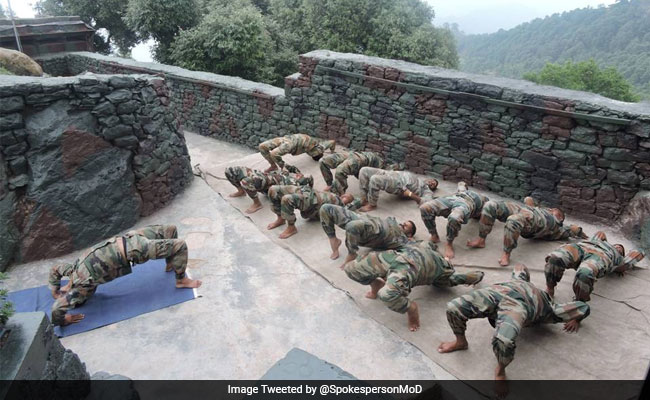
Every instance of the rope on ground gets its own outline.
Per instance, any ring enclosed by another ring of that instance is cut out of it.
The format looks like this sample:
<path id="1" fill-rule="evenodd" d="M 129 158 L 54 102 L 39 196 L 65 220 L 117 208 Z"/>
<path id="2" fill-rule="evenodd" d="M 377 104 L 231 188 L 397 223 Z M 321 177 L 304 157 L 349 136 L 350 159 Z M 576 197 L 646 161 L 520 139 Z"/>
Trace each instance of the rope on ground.
<path id="1" fill-rule="evenodd" d="M 193 168 L 193 173 L 194 175 L 199 177 L 205 181 L 207 182 L 207 180 L 206 176 L 209 176 L 215 179 L 220 180 L 228 180 L 224 177 L 220 177 L 213 174 L 209 172 L 205 172 L 200 168 L 200 164 L 196 164 Z"/>

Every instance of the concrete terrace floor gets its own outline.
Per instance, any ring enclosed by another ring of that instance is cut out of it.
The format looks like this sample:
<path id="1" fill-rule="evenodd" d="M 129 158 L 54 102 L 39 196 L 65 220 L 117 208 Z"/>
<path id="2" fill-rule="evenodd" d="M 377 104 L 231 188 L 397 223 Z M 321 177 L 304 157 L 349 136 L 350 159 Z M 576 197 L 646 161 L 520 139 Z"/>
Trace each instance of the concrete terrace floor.
<path id="1" fill-rule="evenodd" d="M 172 223 L 178 225 L 179 235 L 187 240 L 190 253 L 190 274 L 204 281 L 197 299 L 94 330 L 61 339 L 63 345 L 77 353 L 90 372 L 103 371 L 125 375 L 133 379 L 258 379 L 291 349 L 298 347 L 342 368 L 360 379 L 452 379 L 454 378 L 415 347 L 363 312 L 346 294 L 312 271 L 290 251 L 278 246 L 260 232 L 252 222 L 227 203 L 200 178 L 196 178 L 188 189 L 165 208 L 139 221 L 136 227 L 161 223 Z M 193 165 L 200 163 L 204 169 L 254 153 L 250 149 L 187 133 L 186 138 Z M 46 284 L 49 269 L 54 263 L 74 261 L 80 251 L 62 257 L 13 266 L 6 286 L 12 291 Z"/>
<path id="2" fill-rule="evenodd" d="M 415 333 L 407 332 L 405 317 L 386 309 L 380 302 L 361 298 L 366 288 L 348 280 L 334 262 L 321 255 L 329 246 L 320 226 L 298 219 L 298 229 L 308 231 L 284 242 L 275 239 L 279 231 L 267 231 L 263 228 L 270 217 L 267 199 L 261 198 L 265 208 L 249 218 L 238 210 L 251 202 L 246 198 L 224 200 L 215 189 L 220 185 L 223 192 L 235 191 L 227 183 L 209 176 L 210 185 L 198 178 L 166 208 L 138 222 L 137 227 L 155 223 L 175 223 L 181 236 L 187 240 L 190 251 L 190 273 L 203 281 L 200 298 L 105 327 L 62 339 L 64 345 L 79 354 L 91 373 L 102 370 L 139 379 L 258 379 L 293 347 L 301 348 L 363 379 L 491 379 L 495 361 L 489 342 L 493 331 L 485 321 L 469 323 L 470 351 L 440 356 L 434 351 L 442 337 L 447 341 L 453 337 L 444 317 L 444 304 L 455 292 L 436 292 L 426 287 L 416 288 L 410 296 L 421 304 L 422 329 Z M 614 277 L 599 280 L 592 303 L 592 313 L 576 338 L 566 337 L 559 326 L 523 330 L 510 373 L 515 380 L 546 376 L 555 379 L 610 379 L 601 377 L 627 374 L 629 380 L 644 377 L 650 356 L 650 324 L 648 317 L 648 270 L 635 270 L 622 280 Z M 201 171 L 219 173 L 226 164 L 251 162 L 256 169 L 263 166 L 250 149 L 186 132 L 186 138 L 193 165 L 200 164 Z M 497 225 L 488 239 L 488 248 L 477 252 L 465 249 L 464 241 L 477 230 L 474 220 L 462 230 L 456 245 L 458 263 L 484 267 L 486 284 L 506 280 L 510 270 L 495 265 L 501 251 L 501 225 Z M 14 290 L 46 284 L 48 269 L 55 262 L 74 260 L 78 252 L 63 257 L 15 266 L 10 271 L 9 290 Z M 512 260 L 527 263 L 537 285 L 543 281 L 543 257 L 560 243 L 522 240 Z M 392 213 L 400 218 L 410 217 L 418 224 L 418 239 L 427 238 L 421 219 L 416 220 L 412 204 L 382 197 L 378 214 Z M 562 280 L 559 301 L 569 301 L 572 271 Z M 611 227 L 604 227 L 610 241 L 633 246 Z M 317 163 L 296 158 L 304 172 L 317 174 Z M 455 183 L 441 181 L 441 194 L 455 192 Z M 604 228 L 582 223 L 587 233 Z M 356 193 L 356 179 L 351 178 L 351 192 Z M 322 176 L 317 178 L 316 188 L 322 188 Z M 334 280 L 328 278 L 328 273 L 339 273 Z M 623 341 L 612 341 L 616 335 L 625 337 Z M 323 267 L 335 271 L 322 274 Z M 439 224 L 439 232 L 444 232 L 444 224 Z M 458 295 L 469 289 L 458 288 Z M 579 223 L 569 217 L 568 223 Z"/>

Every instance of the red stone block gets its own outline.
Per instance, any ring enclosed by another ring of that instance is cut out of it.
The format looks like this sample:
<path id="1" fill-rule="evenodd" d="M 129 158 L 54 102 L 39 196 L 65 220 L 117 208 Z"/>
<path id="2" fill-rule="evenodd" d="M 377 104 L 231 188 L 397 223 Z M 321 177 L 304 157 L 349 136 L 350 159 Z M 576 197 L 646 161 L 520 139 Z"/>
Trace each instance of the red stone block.
<path id="1" fill-rule="evenodd" d="M 563 137 L 568 138 L 570 137 L 570 130 L 568 129 L 562 128 L 555 126 L 549 126 L 548 129 L 548 133 L 553 136 Z"/>
<path id="2" fill-rule="evenodd" d="M 570 129 L 575 126 L 575 122 L 570 118 L 552 115 L 548 115 L 543 117 L 543 123 L 548 125 L 557 127 L 561 128 Z"/>
<path id="3" fill-rule="evenodd" d="M 502 147 L 492 144 L 487 143 L 483 147 L 483 151 L 503 156 L 504 156 L 506 152 L 506 149 Z"/>

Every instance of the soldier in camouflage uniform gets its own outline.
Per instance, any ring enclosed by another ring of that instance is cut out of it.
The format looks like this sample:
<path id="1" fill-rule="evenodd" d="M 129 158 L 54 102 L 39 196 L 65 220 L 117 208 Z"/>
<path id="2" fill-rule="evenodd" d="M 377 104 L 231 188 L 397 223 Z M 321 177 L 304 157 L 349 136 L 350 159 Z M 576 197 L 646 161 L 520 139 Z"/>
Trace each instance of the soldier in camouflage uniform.
<path id="1" fill-rule="evenodd" d="M 401 313 L 407 313 L 410 331 L 416 331 L 419 327 L 419 313 L 417 304 L 407 298 L 413 287 L 423 285 L 432 285 L 438 287 L 449 287 L 462 284 L 471 285 L 479 283 L 483 277 L 483 272 L 475 271 L 465 274 L 456 273 L 452 265 L 438 253 L 436 244 L 429 241 L 406 244 L 400 250 L 390 250 L 374 253 L 361 257 L 347 264 L 344 269 L 348 277 L 362 284 L 371 286 L 371 290 L 365 296 L 372 299 L 378 296 L 391 310 Z"/>
<path id="2" fill-rule="evenodd" d="M 447 305 L 447 318 L 450 326 L 456 337 L 455 341 L 441 343 L 437 351 L 444 353 L 467 349 L 468 345 L 465 335 L 468 320 L 475 318 L 486 318 L 496 330 L 492 340 L 493 351 L 499 364 L 495 371 L 495 379 L 502 380 L 506 378 L 505 369 L 514 358 L 516 338 L 523 327 L 544 323 L 554 323 L 565 322 L 564 330 L 568 332 L 578 332 L 580 322 L 590 314 L 589 304 L 579 301 L 555 305 L 549 295 L 532 284 L 528 270 L 523 264 L 515 265 L 512 281 L 502 283 L 498 283 L 482 289 L 478 289 L 450 301 Z"/>
<path id="3" fill-rule="evenodd" d="M 382 218 L 357 213 L 347 208 L 332 204 L 323 204 L 319 211 L 321 224 L 329 239 L 332 250 L 331 259 L 337 259 L 339 255 L 339 248 L 341 241 L 336 237 L 335 224 L 346 231 L 346 246 L 348 250 L 348 254 L 342 266 L 356 258 L 359 246 L 368 247 L 377 250 L 396 249 L 407 243 L 411 237 L 415 234 L 416 228 L 412 220 L 399 224 L 394 217 Z"/>
<path id="4" fill-rule="evenodd" d="M 503 255 L 499 261 L 500 265 L 505 266 L 509 264 L 511 251 L 517 247 L 517 241 L 520 236 L 529 239 L 556 240 L 563 240 L 571 238 L 587 238 L 580 227 L 576 225 L 563 226 L 564 214 L 561 210 L 556 208 L 548 209 L 534 206 L 534 200 L 528 196 L 524 201 L 527 205 L 523 205 L 510 201 L 489 201 L 485 204 L 481 213 L 479 228 L 479 237 L 467 242 L 468 246 L 474 248 L 485 248 L 485 239 L 492 229 L 496 219 L 505 223 L 504 236 Z"/>
<path id="5" fill-rule="evenodd" d="M 123 236 L 114 237 L 103 241 L 88 250 L 74 263 L 56 265 L 51 269 L 48 281 L 53 296 L 56 300 L 52 307 L 52 324 L 57 325 L 66 325 L 77 322 L 84 318 L 83 314 L 67 314 L 68 310 L 84 303 L 93 295 L 99 285 L 128 274 L 132 272 L 132 265 L 140 264 L 152 259 L 165 258 L 167 263 L 166 271 L 175 270 L 177 288 L 195 288 L 201 286 L 201 281 L 188 278 L 185 273 L 188 256 L 187 246 L 184 240 L 177 239 L 177 231 L 174 225 L 154 225 L 142 229 L 128 232 Z M 69 283 L 61 289 L 61 281 L 62 277 L 69 277 Z"/>
<path id="6" fill-rule="evenodd" d="M 271 230 L 288 222 L 288 227 L 278 237 L 284 239 L 289 237 L 297 233 L 295 210 L 298 209 L 303 219 L 319 219 L 319 209 L 324 204 L 334 204 L 343 206 L 347 205 L 350 209 L 355 209 L 360 206 L 360 200 L 353 197 L 352 195 L 346 194 L 340 197 L 330 192 L 321 192 L 307 186 L 275 185 L 269 189 L 268 194 L 272 204 L 272 211 L 277 215 L 277 219 L 268 225 L 267 229 Z"/>
<path id="7" fill-rule="evenodd" d="M 298 155 L 306 153 L 312 157 L 317 162 L 322 156 L 326 149 L 330 149 L 334 153 L 336 143 L 332 140 L 321 141 L 306 134 L 295 134 L 282 137 L 279 137 L 265 141 L 259 145 L 259 150 L 262 156 L 269 162 L 270 166 L 265 172 L 269 172 L 278 168 L 283 168 L 285 164 L 281 157 L 287 154 Z"/>
<path id="8" fill-rule="evenodd" d="M 435 218 L 441 216 L 447 218 L 447 233 L 444 254 L 447 259 L 452 259 L 454 256 L 453 241 L 458 235 L 462 224 L 466 224 L 470 218 L 478 219 L 484 204 L 490 200 L 486 197 L 473 191 L 469 190 L 464 182 L 458 182 L 458 192 L 454 195 L 444 197 L 440 197 L 424 203 L 420 205 L 421 216 L 431 236 L 430 240 L 437 243 L 440 240 L 436 229 Z"/>
<path id="9" fill-rule="evenodd" d="M 598 231 L 590 240 L 577 243 L 566 244 L 551 253 L 546 257 L 545 274 L 548 293 L 553 297 L 555 287 L 562 277 L 566 268 L 575 269 L 576 273 L 573 284 L 573 289 L 576 300 L 589 301 L 595 280 L 613 272 L 624 275 L 625 271 L 633 268 L 636 263 L 644 258 L 644 254 L 633 249 L 626 257 L 623 245 L 608 243 L 604 232 Z"/>
<path id="10" fill-rule="evenodd" d="M 313 176 L 303 176 L 297 168 L 291 166 L 291 169 L 294 173 L 288 171 L 278 171 L 264 172 L 240 166 L 236 166 L 226 168 L 225 173 L 226 178 L 238 189 L 237 192 L 230 194 L 229 197 L 240 197 L 247 193 L 254 203 L 244 212 L 249 213 L 254 213 L 263 207 L 258 197 L 257 193 L 262 192 L 266 194 L 272 185 L 295 185 L 302 186 L 304 185 L 313 186 Z"/>
<path id="11" fill-rule="evenodd" d="M 420 179 L 415 175 L 406 171 L 389 171 L 371 167 L 362 167 L 359 173 L 360 186 L 362 193 L 362 201 L 367 202 L 360 210 L 365 212 L 370 211 L 376 208 L 379 195 L 379 191 L 383 191 L 406 198 L 415 200 L 419 204 L 423 201 L 427 201 L 434 198 L 433 191 L 438 187 L 438 181 L 435 179 Z"/>
<path id="12" fill-rule="evenodd" d="M 332 192 L 340 195 L 346 192 L 348 187 L 347 180 L 350 174 L 358 178 L 361 168 L 365 167 L 384 168 L 385 163 L 383 159 L 378 153 L 370 152 L 352 152 L 347 154 L 337 153 L 323 157 L 320 161 L 320 168 L 326 183 L 328 187 L 324 190 L 331 190 Z M 333 177 L 330 169 L 335 169 L 335 174 Z M 391 168 L 396 169 L 396 165 Z"/>

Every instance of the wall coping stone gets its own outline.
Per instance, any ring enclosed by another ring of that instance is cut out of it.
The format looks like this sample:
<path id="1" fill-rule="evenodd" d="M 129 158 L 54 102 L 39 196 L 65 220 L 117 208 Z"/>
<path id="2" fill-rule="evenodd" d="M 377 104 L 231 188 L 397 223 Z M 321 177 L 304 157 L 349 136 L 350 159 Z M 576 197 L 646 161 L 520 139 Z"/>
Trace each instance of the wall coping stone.
<path id="1" fill-rule="evenodd" d="M 485 75 L 460 72 L 460 71 L 430 66 L 425 66 L 409 62 L 349 53 L 340 53 L 327 50 L 314 50 L 301 56 L 318 60 L 343 61 L 397 69 L 403 72 L 428 75 L 432 77 L 457 80 L 462 79 L 469 80 L 476 83 L 495 86 L 534 95 L 560 98 L 595 104 L 616 111 L 635 114 L 639 114 L 650 117 L 650 102 L 631 103 L 610 99 L 600 95 L 586 92 L 565 89 L 537 84 L 528 81 Z"/>
<path id="2" fill-rule="evenodd" d="M 199 71 L 193 71 L 178 67 L 152 62 L 141 62 L 129 59 L 111 56 L 107 56 L 89 52 L 68 52 L 66 53 L 58 53 L 39 57 L 35 59 L 45 60 L 55 58 L 60 58 L 66 56 L 80 56 L 94 59 L 101 62 L 114 63 L 123 66 L 149 70 L 153 72 L 172 75 L 183 78 L 212 82 L 232 89 L 245 91 L 262 93 L 273 97 L 284 96 L 284 89 L 267 84 L 246 80 L 238 77 L 234 77 Z"/>
<path id="3" fill-rule="evenodd" d="M 127 76 L 138 81 L 148 81 L 162 79 L 156 76 L 144 74 L 103 74 L 87 73 L 82 75 L 66 77 L 40 77 L 26 76 L 4 75 L 0 75 L 0 90 L 3 88 L 10 88 L 15 92 L 15 85 L 28 84 L 32 86 L 40 85 L 42 87 L 57 87 L 72 84 L 80 84 L 85 79 L 95 79 L 100 82 L 108 83 L 111 77 L 120 76 Z M 35 92 L 39 90 L 24 90 L 27 92 Z"/>

